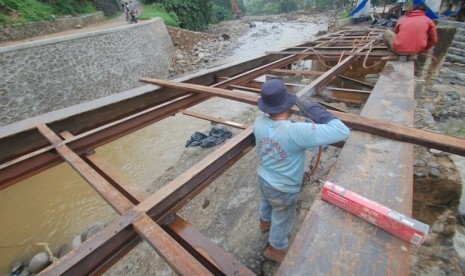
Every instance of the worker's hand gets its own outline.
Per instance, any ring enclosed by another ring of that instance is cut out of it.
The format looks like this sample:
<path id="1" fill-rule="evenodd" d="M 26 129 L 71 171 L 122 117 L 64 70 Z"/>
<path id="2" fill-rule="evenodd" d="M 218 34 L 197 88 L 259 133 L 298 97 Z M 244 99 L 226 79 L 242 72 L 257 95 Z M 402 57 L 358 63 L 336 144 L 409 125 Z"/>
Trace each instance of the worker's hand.
<path id="1" fill-rule="evenodd" d="M 318 124 L 325 124 L 332 120 L 336 118 L 333 114 L 326 110 L 327 109 L 321 106 L 321 105 L 314 101 L 308 100 L 301 100 L 300 97 L 297 101 L 297 103 L 303 113 L 309 118 L 313 121 Z"/>

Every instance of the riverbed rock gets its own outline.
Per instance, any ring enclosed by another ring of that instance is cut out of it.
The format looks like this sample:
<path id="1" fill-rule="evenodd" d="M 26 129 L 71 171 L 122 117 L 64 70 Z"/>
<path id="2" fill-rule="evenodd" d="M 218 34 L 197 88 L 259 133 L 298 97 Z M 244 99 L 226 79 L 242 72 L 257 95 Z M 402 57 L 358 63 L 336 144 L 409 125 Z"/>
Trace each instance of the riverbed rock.
<path id="1" fill-rule="evenodd" d="M 431 176 L 437 178 L 441 176 L 441 173 L 439 169 L 435 168 L 431 168 L 429 174 Z"/>
<path id="2" fill-rule="evenodd" d="M 11 270 L 11 274 L 14 275 L 18 275 L 24 268 L 24 264 L 20 261 L 16 261 L 12 266 Z"/>
<path id="3" fill-rule="evenodd" d="M 86 241 L 87 240 L 98 232 L 102 230 L 103 228 L 103 224 L 101 223 L 95 223 L 85 231 L 82 233 L 81 238 L 82 242 Z"/>
<path id="4" fill-rule="evenodd" d="M 73 238 L 71 245 L 72 243 L 72 248 L 75 248 L 79 246 L 82 242 L 81 235 L 76 236 L 74 239 Z"/>
<path id="5" fill-rule="evenodd" d="M 434 114 L 436 110 L 435 105 L 431 102 L 425 102 L 427 103 L 423 103 L 423 105 L 422 105 L 424 109 L 428 110 L 431 114 Z"/>
<path id="6" fill-rule="evenodd" d="M 465 235 L 462 233 L 465 233 L 465 228 L 464 226 L 460 226 L 459 225 L 458 230 L 455 234 L 454 239 L 454 248 L 457 254 L 462 271 L 465 271 Z"/>
<path id="7" fill-rule="evenodd" d="M 47 253 L 43 251 L 35 255 L 31 260 L 28 265 L 28 268 L 29 272 L 34 273 L 38 273 L 51 264 L 51 261 Z"/>

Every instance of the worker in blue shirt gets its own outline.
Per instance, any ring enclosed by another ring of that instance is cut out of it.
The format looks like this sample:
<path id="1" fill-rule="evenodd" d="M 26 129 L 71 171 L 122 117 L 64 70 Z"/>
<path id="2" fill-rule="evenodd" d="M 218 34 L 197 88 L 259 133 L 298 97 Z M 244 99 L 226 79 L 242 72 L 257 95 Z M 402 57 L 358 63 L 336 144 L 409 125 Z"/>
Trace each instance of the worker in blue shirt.
<path id="1" fill-rule="evenodd" d="M 284 258 L 289 246 L 288 236 L 293 226 L 297 201 L 304 175 L 305 153 L 307 149 L 338 142 L 347 138 L 351 131 L 338 119 L 331 113 L 314 101 L 307 101 L 304 105 L 302 111 L 314 122 L 294 122 L 290 120 L 290 110 L 296 102 L 296 96 L 288 92 L 283 80 L 273 79 L 263 83 L 261 90 L 261 96 L 258 101 L 258 108 L 267 114 L 258 116 L 255 120 L 253 130 L 256 141 L 256 148 L 260 162 L 258 170 L 258 179 L 260 187 L 260 205 L 259 209 L 260 221 L 260 230 L 264 233 L 269 231 L 269 244 L 264 252 L 265 258 L 280 263 Z"/>

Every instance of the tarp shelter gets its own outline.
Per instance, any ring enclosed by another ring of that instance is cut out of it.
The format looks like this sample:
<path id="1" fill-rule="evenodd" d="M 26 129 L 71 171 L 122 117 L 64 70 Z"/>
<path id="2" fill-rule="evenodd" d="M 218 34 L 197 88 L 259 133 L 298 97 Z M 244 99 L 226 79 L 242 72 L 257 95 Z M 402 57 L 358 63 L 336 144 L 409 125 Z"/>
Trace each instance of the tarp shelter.
<path id="1" fill-rule="evenodd" d="M 362 17 L 367 17 L 370 15 L 370 11 L 371 1 L 369 0 L 358 0 L 357 6 L 356 7 L 350 14 L 351 17 L 357 17 L 355 18 Z"/>

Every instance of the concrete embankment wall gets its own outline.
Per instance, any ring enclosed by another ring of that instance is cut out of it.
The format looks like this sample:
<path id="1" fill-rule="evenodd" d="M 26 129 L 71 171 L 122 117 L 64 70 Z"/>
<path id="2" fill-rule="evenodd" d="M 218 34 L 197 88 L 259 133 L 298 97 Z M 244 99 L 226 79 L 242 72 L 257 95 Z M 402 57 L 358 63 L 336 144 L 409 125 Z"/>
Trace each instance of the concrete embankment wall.
<path id="1" fill-rule="evenodd" d="M 161 19 L 157 18 L 149 21 L 110 29 L 37 41 L 0 48 L 0 125 L 5 125 L 42 114 L 141 86 L 137 79 L 142 77 L 167 78 L 174 48 L 166 27 Z"/>

